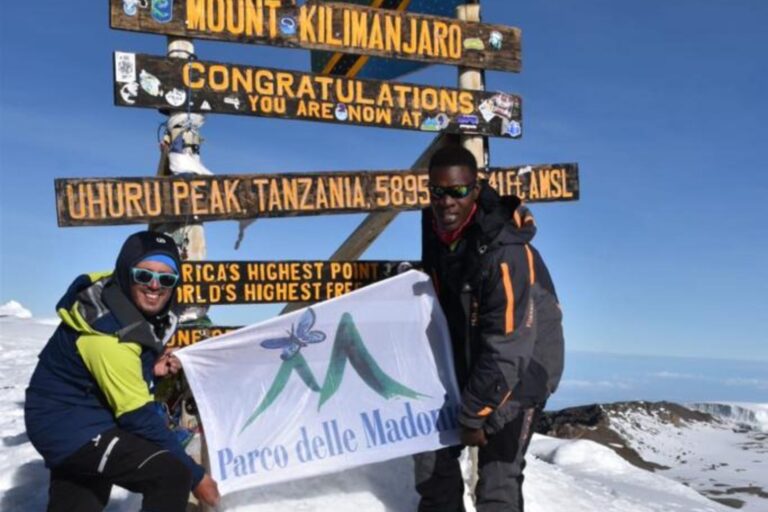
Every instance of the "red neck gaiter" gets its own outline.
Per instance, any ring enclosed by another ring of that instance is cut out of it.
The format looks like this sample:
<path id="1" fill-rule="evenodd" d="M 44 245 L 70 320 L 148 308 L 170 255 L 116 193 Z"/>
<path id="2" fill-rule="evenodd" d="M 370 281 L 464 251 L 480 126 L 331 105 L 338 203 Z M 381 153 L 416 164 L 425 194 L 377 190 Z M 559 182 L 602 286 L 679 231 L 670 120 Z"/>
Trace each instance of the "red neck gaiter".
<path id="1" fill-rule="evenodd" d="M 474 219 L 477 209 L 477 204 L 474 203 L 471 212 L 463 224 L 453 231 L 441 231 L 438 227 L 434 218 L 432 224 L 434 231 L 443 244 L 450 245 L 460 238 Z"/>

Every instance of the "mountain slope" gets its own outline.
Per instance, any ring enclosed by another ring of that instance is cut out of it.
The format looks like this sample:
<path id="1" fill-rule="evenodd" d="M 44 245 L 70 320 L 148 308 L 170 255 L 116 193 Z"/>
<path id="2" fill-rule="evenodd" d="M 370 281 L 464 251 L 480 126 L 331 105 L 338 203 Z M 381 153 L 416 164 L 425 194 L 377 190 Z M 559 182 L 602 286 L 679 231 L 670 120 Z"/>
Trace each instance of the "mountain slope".
<path id="1" fill-rule="evenodd" d="M 653 471 L 687 485 L 715 501 L 748 512 L 756 512 L 768 509 L 768 417 L 768 404 L 692 404 L 687 407 L 667 402 L 620 402 L 612 404 L 584 406 L 547 413 L 539 425 L 539 431 L 558 437 L 572 439 L 591 439 L 607 447 L 637 467 Z"/>

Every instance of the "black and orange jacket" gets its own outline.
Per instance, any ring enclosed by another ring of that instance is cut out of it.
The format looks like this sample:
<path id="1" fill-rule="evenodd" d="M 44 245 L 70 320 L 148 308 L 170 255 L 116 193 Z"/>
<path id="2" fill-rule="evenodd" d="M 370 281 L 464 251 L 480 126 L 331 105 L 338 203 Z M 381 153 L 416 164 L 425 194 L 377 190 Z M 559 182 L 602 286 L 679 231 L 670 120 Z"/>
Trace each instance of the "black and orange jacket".
<path id="1" fill-rule="evenodd" d="M 447 247 L 434 233 L 431 210 L 424 209 L 422 221 L 422 260 L 425 270 L 432 278 L 449 325 L 458 381 L 462 392 L 462 408 L 460 423 L 469 428 L 481 428 L 499 407 L 508 402 L 530 405 L 543 403 L 557 387 L 563 370 L 563 351 L 562 316 L 554 287 L 548 270 L 538 252 L 530 243 L 536 231 L 534 218 L 517 197 L 501 197 L 483 181 L 474 221 L 459 241 Z"/>

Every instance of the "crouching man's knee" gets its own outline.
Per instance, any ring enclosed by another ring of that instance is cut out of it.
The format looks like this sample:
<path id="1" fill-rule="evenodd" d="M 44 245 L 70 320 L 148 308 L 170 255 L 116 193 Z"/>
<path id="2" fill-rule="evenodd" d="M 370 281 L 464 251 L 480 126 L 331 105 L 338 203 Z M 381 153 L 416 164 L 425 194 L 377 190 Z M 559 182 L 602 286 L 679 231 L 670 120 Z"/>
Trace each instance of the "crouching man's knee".
<path id="1" fill-rule="evenodd" d="M 142 510 L 149 512 L 176 511 L 182 512 L 186 510 L 192 483 L 192 474 L 185 464 L 169 452 L 163 452 L 145 463 L 145 469 L 148 475 L 152 475 L 152 484 L 145 490 Z"/>

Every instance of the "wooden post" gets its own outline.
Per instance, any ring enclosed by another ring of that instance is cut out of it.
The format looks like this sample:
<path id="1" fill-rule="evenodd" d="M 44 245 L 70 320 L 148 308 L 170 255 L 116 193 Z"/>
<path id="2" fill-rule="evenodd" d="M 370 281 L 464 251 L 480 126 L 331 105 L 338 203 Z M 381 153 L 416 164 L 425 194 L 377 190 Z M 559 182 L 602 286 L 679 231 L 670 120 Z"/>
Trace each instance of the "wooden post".
<path id="1" fill-rule="evenodd" d="M 488 167 L 489 162 L 487 161 L 485 148 L 487 144 L 487 138 L 482 136 L 461 136 L 461 143 L 464 147 L 474 154 L 480 168 L 484 168 Z M 484 74 L 482 70 L 470 68 L 463 68 L 459 67 L 459 88 L 473 90 L 484 90 Z M 457 6 L 457 19 L 470 22 L 480 22 L 480 8 L 479 1 L 476 3 L 470 3 L 463 5 Z"/>
<path id="2" fill-rule="evenodd" d="M 486 149 L 488 142 L 487 138 L 482 136 L 461 136 L 461 144 L 474 155 L 480 168 L 485 169 L 489 164 L 489 158 Z M 484 90 L 484 74 L 481 70 L 459 67 L 459 87 L 463 89 Z M 479 0 L 468 0 L 467 4 L 458 6 L 456 12 L 459 20 L 471 22 L 480 22 L 480 7 Z M 474 500 L 474 492 L 478 479 L 478 451 L 476 447 L 470 447 L 468 453 L 470 464 L 470 474 L 468 484 Z"/>
<path id="3" fill-rule="evenodd" d="M 182 259 L 197 261 L 206 259 L 206 248 L 204 232 L 202 224 L 197 222 L 193 218 L 183 225 L 171 224 L 162 224 L 151 227 L 167 233 L 175 239 L 182 249 Z M 169 38 L 167 50 L 168 58 L 189 59 L 194 55 L 194 43 L 190 40 Z M 163 176 L 171 175 L 168 161 L 169 147 L 174 138 L 185 130 L 183 128 L 168 130 L 164 139 L 161 151 L 161 159 L 158 168 L 158 175 Z M 201 310 L 198 316 L 205 316 L 205 310 Z"/>
<path id="4" fill-rule="evenodd" d="M 181 248 L 182 260 L 188 260 L 197 261 L 206 259 L 206 246 L 203 225 L 191 219 L 183 225 L 175 224 L 158 224 L 150 228 L 164 232 L 173 238 Z M 169 160 L 170 146 L 176 136 L 182 133 L 183 129 L 173 129 L 167 128 L 161 147 L 161 153 L 157 176 L 167 176 L 171 174 Z M 194 54 L 194 44 L 192 40 L 168 37 L 167 53 L 168 57 L 189 60 Z M 198 461 L 205 469 L 210 474 L 210 465 L 206 451 L 207 447 L 203 433 L 200 433 L 200 452 Z M 199 502 L 191 494 L 187 508 L 188 512 L 210 512 L 211 508 Z M 207 307 L 188 307 L 183 311 L 182 316 L 191 316 L 194 320 L 206 315 Z M 198 414 L 197 420 L 199 425 L 203 425 Z"/>

